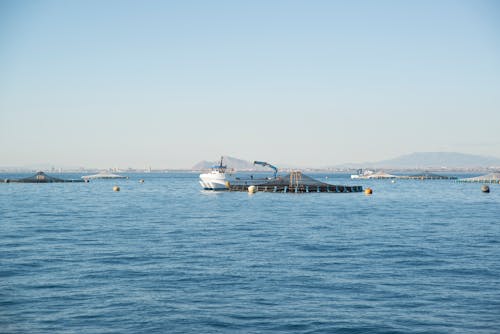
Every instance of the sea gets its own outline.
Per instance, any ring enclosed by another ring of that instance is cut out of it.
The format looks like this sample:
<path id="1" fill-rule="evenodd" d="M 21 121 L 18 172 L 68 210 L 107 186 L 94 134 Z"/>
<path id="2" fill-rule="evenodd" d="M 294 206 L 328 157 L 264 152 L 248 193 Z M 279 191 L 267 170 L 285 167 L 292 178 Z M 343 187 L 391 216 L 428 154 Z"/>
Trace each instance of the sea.
<path id="1" fill-rule="evenodd" d="M 129 174 L 125 180 L 97 180 L 86 183 L 25 184 L 0 183 L 0 333 L 477 333 L 500 333 L 500 184 L 490 184 L 490 193 L 482 193 L 480 184 L 459 183 L 451 180 L 351 180 L 347 174 L 312 174 L 316 179 L 334 184 L 359 185 L 373 189 L 371 196 L 360 193 L 256 193 L 203 191 L 198 183 L 198 173 L 166 173 Z M 81 174 L 49 174 L 57 177 L 79 178 Z M 29 175 L 1 174 L 0 178 Z M 119 192 L 112 191 L 115 184 L 121 188 Z"/>

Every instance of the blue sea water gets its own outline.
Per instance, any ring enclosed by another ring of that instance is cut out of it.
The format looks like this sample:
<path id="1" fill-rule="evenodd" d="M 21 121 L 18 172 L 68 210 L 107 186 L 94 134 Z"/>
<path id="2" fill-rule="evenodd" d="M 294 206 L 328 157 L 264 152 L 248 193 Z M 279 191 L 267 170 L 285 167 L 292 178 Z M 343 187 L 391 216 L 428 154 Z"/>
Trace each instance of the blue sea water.
<path id="1" fill-rule="evenodd" d="M 130 174 L 129 180 L 57 184 L 0 184 L 0 333 L 500 333 L 500 185 L 490 185 L 490 194 L 481 193 L 480 184 L 467 184 L 450 181 L 351 181 L 347 175 L 317 175 L 321 180 L 339 184 L 357 184 L 374 189 L 372 197 L 362 193 L 332 194 L 216 193 L 201 191 L 194 173 Z M 122 188 L 120 192 L 111 191 L 116 183 Z"/>

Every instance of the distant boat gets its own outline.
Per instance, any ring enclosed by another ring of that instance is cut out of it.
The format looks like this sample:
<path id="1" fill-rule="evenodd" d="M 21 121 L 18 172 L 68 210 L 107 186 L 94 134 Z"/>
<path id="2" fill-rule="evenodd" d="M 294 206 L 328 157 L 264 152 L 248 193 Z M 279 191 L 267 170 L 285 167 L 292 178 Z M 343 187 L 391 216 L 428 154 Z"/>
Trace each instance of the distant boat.
<path id="1" fill-rule="evenodd" d="M 351 179 L 366 178 L 374 173 L 373 171 L 369 170 L 358 169 L 356 174 L 351 174 Z"/>
<path id="2" fill-rule="evenodd" d="M 100 172 L 100 173 L 92 175 L 82 176 L 82 179 L 86 180 L 99 179 L 125 179 L 129 177 L 127 177 L 122 175 L 114 174 L 106 172 Z"/>
<path id="3" fill-rule="evenodd" d="M 353 179 L 392 179 L 396 178 L 396 176 L 391 174 L 386 173 L 382 171 L 376 172 L 370 171 L 366 171 L 362 172 L 362 170 L 359 170 L 357 175 L 351 175 L 352 180 Z"/>

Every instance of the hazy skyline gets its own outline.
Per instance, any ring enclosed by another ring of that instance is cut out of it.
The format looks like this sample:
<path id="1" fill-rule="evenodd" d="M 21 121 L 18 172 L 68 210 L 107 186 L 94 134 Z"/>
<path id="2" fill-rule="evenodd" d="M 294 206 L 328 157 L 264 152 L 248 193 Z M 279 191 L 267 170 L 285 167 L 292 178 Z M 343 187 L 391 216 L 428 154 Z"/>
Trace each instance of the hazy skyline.
<path id="1" fill-rule="evenodd" d="M 328 166 L 349 162 L 377 161 L 412 152 L 451 151 L 500 157 L 500 4 L 496 1 L 351 1 L 254 1 L 250 2 L 204 1 L 1 1 L 0 6 L 0 166 L 43 164 L 54 166 L 188 168 L 201 160 L 215 160 L 222 155 L 299 166 Z"/>

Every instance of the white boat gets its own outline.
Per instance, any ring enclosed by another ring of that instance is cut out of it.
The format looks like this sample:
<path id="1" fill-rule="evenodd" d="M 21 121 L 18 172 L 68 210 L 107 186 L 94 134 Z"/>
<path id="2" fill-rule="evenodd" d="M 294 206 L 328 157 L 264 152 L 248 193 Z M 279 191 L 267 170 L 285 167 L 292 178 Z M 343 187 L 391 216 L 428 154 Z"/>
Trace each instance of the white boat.
<path id="1" fill-rule="evenodd" d="M 82 176 L 82 179 L 86 180 L 99 179 L 125 179 L 129 177 L 127 177 L 122 175 L 114 174 L 106 172 L 100 172 L 100 173 L 93 175 Z"/>
<path id="2" fill-rule="evenodd" d="M 363 172 L 362 170 L 358 170 L 358 174 L 352 175 L 351 174 L 351 179 L 393 179 L 397 177 L 394 175 L 383 172 L 384 171 L 375 172 L 368 170 Z"/>
<path id="3" fill-rule="evenodd" d="M 213 166 L 211 172 L 207 173 L 200 174 L 199 178 L 200 178 L 199 182 L 202 187 L 206 190 L 225 190 L 228 188 L 228 184 L 226 184 L 228 175 L 226 174 L 227 166 L 223 166 L 222 157 L 219 166 Z"/>
<path id="4" fill-rule="evenodd" d="M 239 176 L 230 171 L 227 170 L 227 166 L 223 165 L 223 158 L 222 156 L 219 165 L 213 166 L 210 172 L 200 174 L 199 178 L 200 178 L 199 182 L 204 190 L 215 190 L 213 191 L 228 190 L 231 185 L 247 185 L 249 186 L 263 183 L 268 181 L 273 178 L 255 178 L 251 175 L 246 177 L 241 175 Z M 255 161 L 254 164 L 257 164 L 270 167 L 274 169 L 275 173 L 274 177 L 276 177 L 277 168 L 265 162 Z"/>
<path id="5" fill-rule="evenodd" d="M 361 179 L 369 178 L 372 174 L 373 176 L 374 172 L 370 170 L 367 170 L 363 171 L 363 169 L 358 169 L 357 172 L 357 174 L 353 174 L 351 175 L 351 179 L 356 179 L 363 178 Z"/>

